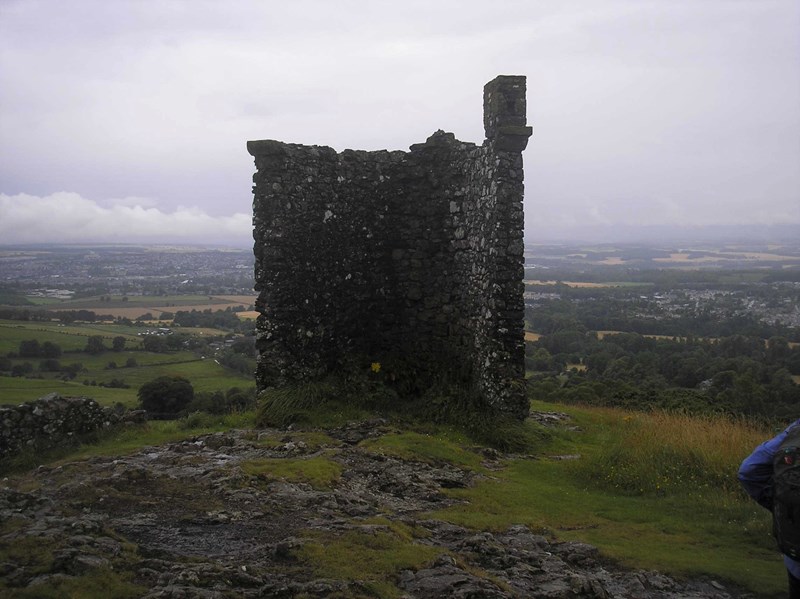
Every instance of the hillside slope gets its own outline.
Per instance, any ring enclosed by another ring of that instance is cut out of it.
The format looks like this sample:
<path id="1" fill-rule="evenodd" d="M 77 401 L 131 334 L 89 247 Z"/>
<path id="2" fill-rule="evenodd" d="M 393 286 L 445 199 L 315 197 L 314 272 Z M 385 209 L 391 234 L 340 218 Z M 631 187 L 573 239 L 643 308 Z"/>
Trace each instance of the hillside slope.
<path id="1" fill-rule="evenodd" d="M 682 580 L 642 568 L 623 567 L 580 539 L 580 528 L 553 531 L 525 515 L 512 524 L 514 509 L 495 498 L 494 524 L 468 528 L 471 504 L 492 518 L 485 494 L 470 498 L 470 490 L 498 484 L 511 493 L 518 482 L 508 471 L 543 462 L 567 467 L 573 456 L 505 456 L 491 449 L 472 446 L 456 433 L 441 430 L 435 435 L 400 429 L 385 420 L 376 419 L 321 431 L 231 430 L 141 449 L 123 456 L 101 456 L 52 464 L 5 479 L 0 490 L 2 592 L 15 597 L 498 597 L 742 597 L 755 596 L 705 574 Z M 564 435 L 581 435 L 562 415 L 539 414 L 540 420 L 561 426 Z M 536 494 L 516 500 L 536 506 Z"/>

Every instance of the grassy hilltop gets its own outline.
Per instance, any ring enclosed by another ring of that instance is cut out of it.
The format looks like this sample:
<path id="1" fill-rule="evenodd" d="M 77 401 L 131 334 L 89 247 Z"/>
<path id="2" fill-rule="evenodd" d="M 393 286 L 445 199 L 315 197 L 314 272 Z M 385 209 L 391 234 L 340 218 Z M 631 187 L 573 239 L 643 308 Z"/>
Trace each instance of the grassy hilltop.
<path id="1" fill-rule="evenodd" d="M 469 484 L 442 485 L 449 504 L 412 515 L 497 535 L 518 523 L 552 540 L 591 542 L 610 565 L 663 572 L 677 578 L 706 578 L 736 585 L 759 597 L 783 596 L 786 576 L 770 533 L 769 515 L 743 494 L 735 478 L 739 463 L 756 445 L 773 434 L 779 418 L 795 409 L 799 378 L 800 339 L 793 321 L 798 287 L 794 254 L 787 268 L 743 272 L 664 270 L 645 272 L 622 270 L 614 256 L 604 258 L 602 267 L 564 267 L 565 260 L 586 260 L 593 252 L 558 249 L 563 255 L 539 257 L 527 284 L 527 364 L 533 417 L 519 427 L 490 432 L 411 420 L 390 403 L 380 405 L 386 431 L 353 441 L 352 449 L 379 464 L 393 460 L 469 473 Z M 102 404 L 136 407 L 139 386 L 165 375 L 187 378 L 200 397 L 253 388 L 252 297 L 233 295 L 113 295 L 107 292 L 75 299 L 29 298 L 13 310 L 49 310 L 53 317 L 0 320 L 0 404 L 15 404 L 51 393 L 92 397 Z M 332 429 L 375 418 L 374 399 L 356 395 L 346 403 L 333 401 L 319 409 L 288 409 L 266 425 L 264 415 L 249 411 L 216 416 L 199 410 L 172 421 L 157 421 L 83 440 L 83 444 L 45 455 L 27 455 L 2 465 L 10 473 L 6 484 L 22 492 L 43 489 L 43 477 L 54 480 L 156 449 L 195 447 L 206 434 L 237 429 L 261 452 L 301 446 L 304 451 L 249 459 L 227 471 L 220 492 L 270 491 L 292 483 L 322 494 L 352 484 L 346 461 L 351 442 L 332 439 Z M 378 532 L 330 534 L 301 528 L 294 532 L 301 544 L 287 549 L 293 567 L 311 570 L 319 577 L 362 580 L 365 596 L 396 597 L 399 572 L 426 569 L 443 554 L 432 550 L 428 533 L 403 516 L 388 511 L 375 518 L 348 517 L 348 524 L 374 528 Z M 169 476 L 122 482 L 103 494 L 121 506 L 177 506 L 169 516 L 188 521 L 219 512 L 225 503 L 189 480 L 184 489 Z M 18 596 L 104 596 L 137 597 L 145 593 L 133 576 L 141 547 L 123 538 L 123 549 L 109 569 L 83 571 L 70 580 L 54 580 L 31 592 L 14 589 Z M 45 573 L 65 549 L 56 537 L 35 546 L 0 544 L 0 563 L 27 560 L 30 571 Z M 13 537 L 22 522 L 13 519 L 0 525 L 0 539 Z M 90 508 L 99 497 L 79 488 L 75 505 Z M 69 317 L 81 311 L 98 314 L 94 322 Z M 35 468 L 46 463 L 47 478 Z"/>
<path id="2" fill-rule="evenodd" d="M 474 484 L 443 491 L 459 503 L 415 517 L 437 519 L 478 530 L 499 532 L 519 523 L 551 539 L 584 541 L 598 546 L 603 557 L 625 567 L 659 571 L 678 578 L 703 576 L 738 585 L 762 597 L 779 596 L 784 586 L 782 565 L 770 536 L 768 514 L 745 497 L 735 481 L 736 468 L 746 452 L 771 432 L 728 417 L 691 417 L 657 412 L 649 414 L 610 409 L 532 402 L 533 413 L 557 413 L 546 428 L 532 419 L 525 424 L 528 443 L 523 453 L 495 454 L 454 427 L 417 423 L 397 416 L 390 419 L 387 433 L 360 441 L 361 452 L 444 467 L 448 465 L 473 473 Z M 377 546 L 374 537 L 353 534 L 331 537 L 318 547 L 312 532 L 295 558 L 325 577 L 361 579 L 373 591 L 367 596 L 398 597 L 392 581 L 401 569 L 425 567 L 435 556 L 421 547 L 413 529 L 400 529 L 393 524 Z M 335 488 L 344 481 L 345 471 L 334 459 L 342 450 L 324 432 L 349 420 L 370 418 L 353 407 L 334 406 L 287 432 L 256 432 L 260 444 L 300 444 L 311 453 L 274 459 L 258 459 L 241 465 L 241 475 L 268 484 L 305 482 L 320 490 Z M 114 433 L 71 451 L 39 459 L 13 474 L 10 485 L 29 489 L 38 486 L 32 465 L 44 460 L 52 468 L 93 458 L 125 455 L 147 446 L 198 438 L 202 433 L 254 426 L 254 413 L 226 416 L 194 415 L 179 421 L 151 422 L 141 428 Z M 194 494 L 192 500 L 199 511 L 219 509 L 213 497 Z M 174 491 L 153 487 L 147 493 L 169 498 Z M 84 574 L 83 588 L 93 588 L 92 572 Z M 135 596 L 141 591 L 131 587 L 119 596 Z M 129 582 L 114 579 L 123 591 Z"/>

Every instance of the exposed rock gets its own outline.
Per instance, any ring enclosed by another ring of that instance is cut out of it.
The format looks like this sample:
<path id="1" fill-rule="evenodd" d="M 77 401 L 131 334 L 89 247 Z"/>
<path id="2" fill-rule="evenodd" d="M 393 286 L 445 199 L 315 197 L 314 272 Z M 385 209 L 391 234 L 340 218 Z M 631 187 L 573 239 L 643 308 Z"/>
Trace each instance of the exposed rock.
<path id="1" fill-rule="evenodd" d="M 551 427 L 562 426 L 566 423 L 571 421 L 571 417 L 567 414 L 562 412 L 551 412 L 533 411 L 533 410 L 529 413 L 529 417 L 536 422 L 544 426 Z"/>
<path id="2" fill-rule="evenodd" d="M 7 558 L 0 566 L 4 584 L 11 588 L 37 587 L 48 588 L 72 577 L 90 576 L 99 570 L 127 573 L 148 598 L 199 597 L 371 597 L 367 581 L 325 579 L 304 556 L 304 548 L 318 539 L 350 534 L 370 536 L 392 534 L 392 525 L 417 531 L 414 542 L 422 548 L 440 550 L 438 556 L 418 570 L 400 570 L 394 582 L 406 598 L 542 598 L 585 597 L 722 599 L 743 596 L 714 581 L 678 581 L 659 573 L 623 570 L 604 560 L 595 547 L 582 543 L 553 541 L 520 525 L 499 533 L 475 531 L 442 521 L 423 518 L 419 515 L 455 503 L 441 491 L 448 487 L 470 485 L 476 474 L 447 464 L 436 465 L 373 453 L 352 442 L 351 431 L 370 439 L 386 427 L 378 420 L 371 425 L 345 427 L 340 446 L 319 450 L 343 467 L 342 477 L 329 488 L 315 488 L 299 479 L 272 480 L 246 474 L 242 466 L 265 459 L 309 459 L 322 453 L 291 455 L 269 440 L 298 444 L 301 438 L 281 431 L 232 431 L 141 450 L 128 456 L 95 458 L 54 467 L 44 466 L 23 477 L 8 479 L 0 491 L 0 544 L 7 546 L 34 546 L 48 554 L 37 563 Z"/>
<path id="3" fill-rule="evenodd" d="M 372 438 L 380 436 L 386 432 L 386 421 L 382 419 L 374 419 L 369 421 L 359 422 L 351 422 L 341 427 L 332 429 L 327 431 L 329 436 L 349 444 L 354 445 L 368 438 Z"/>

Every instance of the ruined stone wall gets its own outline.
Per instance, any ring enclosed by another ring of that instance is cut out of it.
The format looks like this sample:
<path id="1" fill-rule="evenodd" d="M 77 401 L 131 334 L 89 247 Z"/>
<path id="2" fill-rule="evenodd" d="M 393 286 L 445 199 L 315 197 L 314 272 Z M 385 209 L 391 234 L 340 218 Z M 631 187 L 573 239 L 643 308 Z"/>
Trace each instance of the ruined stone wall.
<path id="1" fill-rule="evenodd" d="M 18 405 L 0 408 L 0 458 L 14 455 L 27 448 L 39 450 L 57 447 L 73 441 L 80 435 L 109 427 L 123 420 L 122 415 L 100 405 L 94 400 L 84 397 L 63 397 L 56 393 L 52 393 L 37 400 Z"/>
<path id="2" fill-rule="evenodd" d="M 525 123 L 525 78 L 502 76 L 487 84 L 484 90 L 484 121 L 487 138 L 481 146 L 458 141 L 453 134 L 439 131 L 407 152 L 336 151 L 327 147 L 297 145 L 268 140 L 247 142 L 256 164 L 253 208 L 255 245 L 259 359 L 257 381 L 261 389 L 317 379 L 362 361 L 391 365 L 396 360 L 421 363 L 428 372 L 452 373 L 477 391 L 487 406 L 522 418 L 528 411 L 524 393 L 522 152 L 532 131 Z"/>

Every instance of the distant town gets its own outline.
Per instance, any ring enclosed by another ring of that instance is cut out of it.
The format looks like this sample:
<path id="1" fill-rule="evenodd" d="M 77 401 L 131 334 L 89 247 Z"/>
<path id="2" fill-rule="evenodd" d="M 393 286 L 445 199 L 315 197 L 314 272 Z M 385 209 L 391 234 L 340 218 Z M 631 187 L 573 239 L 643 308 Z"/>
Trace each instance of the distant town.
<path id="1" fill-rule="evenodd" d="M 731 322 L 727 334 L 783 335 L 799 342 L 800 328 L 800 243 L 764 244 L 694 244 L 686 246 L 645 245 L 641 244 L 589 246 L 563 245 L 526 246 L 525 299 L 529 310 L 548 302 L 569 301 L 584 305 L 594 302 L 586 311 L 598 311 L 598 303 L 602 304 L 609 322 L 612 318 L 624 319 L 639 328 L 637 332 L 660 333 L 676 331 L 683 335 L 691 330 L 680 330 L 702 321 Z M 761 333 L 754 330 L 754 323 L 761 323 Z M 735 323 L 747 328 L 737 330 Z"/>
<path id="2" fill-rule="evenodd" d="M 139 296 L 143 295 L 210 294 L 244 295 L 253 293 L 253 253 L 251 249 L 219 249 L 171 246 L 135 246 L 131 245 L 59 246 L 0 247 L 0 286 L 28 295 L 60 299 L 72 299 L 102 295 Z"/>
<path id="3" fill-rule="evenodd" d="M 529 310 L 545 302 L 568 299 L 579 303 L 601 295 L 624 311 L 626 318 L 657 323 L 705 314 L 709 317 L 755 319 L 794 339 L 800 329 L 800 244 L 727 244 L 680 246 L 631 244 L 590 246 L 566 244 L 526 245 L 525 258 L 525 300 Z M 0 247 L 0 305 L 36 305 L 57 311 L 61 302 L 72 303 L 82 298 L 96 298 L 101 302 L 142 296 L 215 295 L 253 296 L 253 255 L 251 248 L 226 248 L 120 245 L 40 245 L 16 247 Z"/>

